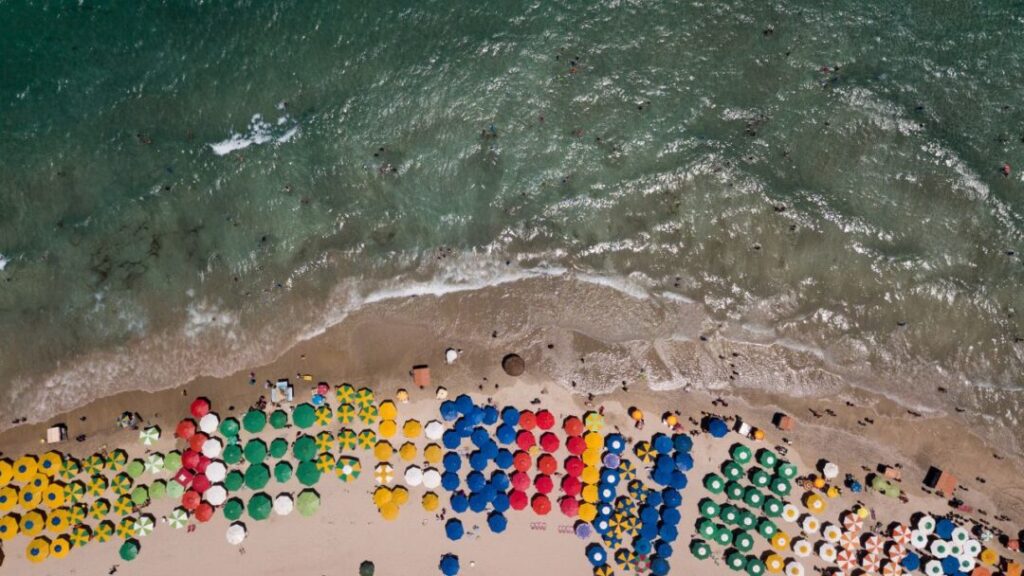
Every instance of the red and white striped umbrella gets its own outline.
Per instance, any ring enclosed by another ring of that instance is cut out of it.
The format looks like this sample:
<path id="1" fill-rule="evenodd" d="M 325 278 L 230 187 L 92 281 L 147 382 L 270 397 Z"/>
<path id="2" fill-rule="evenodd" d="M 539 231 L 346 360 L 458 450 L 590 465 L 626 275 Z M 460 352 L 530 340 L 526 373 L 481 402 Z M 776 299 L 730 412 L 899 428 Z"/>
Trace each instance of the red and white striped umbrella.
<path id="1" fill-rule="evenodd" d="M 883 551 L 883 546 L 884 542 L 881 536 L 869 533 L 864 536 L 863 541 L 863 547 L 866 552 L 871 555 L 880 556 Z"/>
<path id="2" fill-rule="evenodd" d="M 901 566 L 896 562 L 886 562 L 882 567 L 882 576 L 902 576 L 902 571 Z"/>
<path id="3" fill-rule="evenodd" d="M 887 556 L 892 562 L 897 563 L 901 561 L 906 555 L 907 551 L 906 546 L 896 541 L 890 541 L 887 545 Z"/>
<path id="4" fill-rule="evenodd" d="M 850 575 L 854 570 L 858 568 L 857 556 L 855 550 L 845 549 L 838 552 L 836 559 L 836 564 L 846 575 Z"/>
<path id="5" fill-rule="evenodd" d="M 895 542 L 905 546 L 910 543 L 911 533 L 910 528 L 903 524 L 896 524 L 891 531 L 891 536 Z"/>
<path id="6" fill-rule="evenodd" d="M 863 520 L 855 513 L 851 511 L 848 511 L 843 514 L 842 522 L 844 529 L 850 532 L 859 533 L 863 526 Z"/>
<path id="7" fill-rule="evenodd" d="M 863 556 L 860 563 L 861 567 L 868 573 L 877 573 L 880 565 L 880 557 L 874 554 L 867 553 Z"/>
<path id="8" fill-rule="evenodd" d="M 857 533 L 846 531 L 840 536 L 839 543 L 842 549 L 851 551 L 855 551 L 860 548 L 860 542 Z"/>

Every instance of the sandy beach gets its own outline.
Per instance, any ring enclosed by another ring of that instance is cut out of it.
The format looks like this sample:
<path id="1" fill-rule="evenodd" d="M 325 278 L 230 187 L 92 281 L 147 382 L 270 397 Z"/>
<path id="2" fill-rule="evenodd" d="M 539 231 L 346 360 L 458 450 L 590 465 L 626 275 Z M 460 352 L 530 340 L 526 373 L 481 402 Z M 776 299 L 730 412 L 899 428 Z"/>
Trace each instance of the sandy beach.
<path id="1" fill-rule="evenodd" d="M 721 371 L 747 373 L 771 350 L 735 346 L 718 337 L 699 339 L 705 326 L 693 325 L 694 339 L 651 348 L 629 338 L 626 321 L 684 324 L 691 319 L 679 311 L 653 311 L 641 300 L 622 299 L 622 306 L 603 315 L 587 309 L 588 299 L 606 297 L 605 288 L 587 284 L 527 286 L 530 292 L 565 301 L 559 318 L 533 318 L 519 286 L 385 302 L 366 307 L 324 333 L 293 348 L 268 364 L 221 379 L 199 379 L 184 387 L 155 392 L 128 392 L 98 401 L 39 425 L 15 427 L 0 436 L 4 458 L 44 452 L 41 438 L 47 424 L 66 423 L 71 440 L 54 447 L 80 459 L 100 449 L 125 448 L 131 458 L 183 448 L 171 435 L 193 399 L 207 397 L 221 418 L 240 417 L 264 393 L 265 381 L 288 377 L 296 387 L 296 403 L 308 401 L 314 384 L 368 386 L 379 403 L 406 388 L 412 400 L 398 406 L 400 422 L 411 417 L 423 422 L 439 418 L 434 386 L 445 386 L 451 397 L 466 392 L 479 404 L 550 410 L 558 420 L 602 408 L 606 433 L 619 429 L 631 445 L 670 430 L 658 421 L 663 413 L 677 411 L 684 430 L 694 436 L 693 465 L 680 509 L 679 536 L 671 562 L 673 573 L 723 574 L 730 571 L 717 548 L 714 560 L 699 561 L 686 549 L 695 534 L 699 500 L 706 495 L 700 479 L 719 468 L 734 443 L 741 442 L 754 449 L 785 450 L 802 475 L 814 473 L 819 459 L 826 459 L 861 481 L 880 464 L 901 465 L 906 503 L 870 491 L 831 498 L 820 520 L 838 523 L 839 513 L 861 503 L 872 510 L 879 523 L 909 522 L 912 512 L 952 513 L 945 499 L 921 489 L 929 465 L 954 473 L 961 483 L 955 495 L 974 511 L 960 514 L 966 522 L 982 522 L 1015 538 L 1024 514 L 1024 496 L 1019 459 L 988 444 L 954 414 L 911 415 L 906 407 L 858 388 L 837 385 L 819 396 L 790 395 L 758 386 L 760 379 L 772 377 L 765 369 L 751 384 L 718 385 Z M 188 560 L 207 570 L 252 574 L 298 573 L 355 574 L 363 559 L 375 562 L 378 574 L 435 573 L 441 554 L 458 554 L 463 573 L 512 574 L 528 571 L 539 574 L 589 573 L 592 568 L 584 554 L 585 543 L 571 533 L 575 521 L 556 510 L 540 518 L 529 510 L 508 512 L 508 530 L 500 535 L 489 532 L 483 514 L 462 514 L 468 536 L 454 543 L 445 538 L 443 523 L 418 505 L 424 488 L 409 488 L 410 498 L 395 522 L 382 520 L 373 501 L 372 452 L 360 453 L 365 473 L 354 483 L 344 484 L 327 474 L 316 486 L 323 507 L 311 518 L 287 516 L 256 522 L 243 517 L 249 535 L 239 548 L 224 542 L 229 522 L 219 513 L 192 531 L 174 530 L 158 521 L 155 532 L 141 539 L 142 552 L 132 563 L 118 559 L 119 539 L 73 549 L 67 558 L 28 564 L 23 536 L 4 542 L 3 572 L 14 574 L 105 574 L 116 564 L 118 574 L 177 574 Z M 766 439 L 754 442 L 733 432 L 716 440 L 692 424 L 711 413 L 733 424 L 737 418 L 765 431 Z M 140 446 L 137 431 L 116 429 L 115 420 L 125 410 L 139 413 L 142 427 L 158 425 L 164 434 L 153 447 Z M 672 358 L 672 371 L 685 364 L 691 367 L 674 390 L 653 390 L 646 378 L 669 365 L 663 358 Z M 526 374 L 513 378 L 502 372 L 501 358 L 512 351 L 526 359 Z M 142 511 L 160 520 L 179 504 L 169 498 L 153 502 Z M 422 390 L 414 388 L 410 368 L 429 364 L 432 386 Z M 798 425 L 784 433 L 770 424 L 776 411 L 793 415 Z M 623 336 L 615 343 L 587 336 L 619 322 Z M 267 493 L 298 492 L 303 488 L 294 478 L 278 486 L 272 480 Z M 644 430 L 637 430 L 628 412 L 637 407 L 646 414 Z M 1020 555 L 993 543 L 1005 560 L 1020 562 Z M 295 436 L 298 430 L 268 430 L 260 437 Z M 443 361 L 447 347 L 461 350 L 454 365 Z M 811 558 L 805 567 L 830 568 Z M 442 506 L 447 506 L 447 493 L 438 489 Z M 334 421 L 324 429 L 335 433 L 340 426 Z M 424 439 L 417 440 L 421 460 Z"/>

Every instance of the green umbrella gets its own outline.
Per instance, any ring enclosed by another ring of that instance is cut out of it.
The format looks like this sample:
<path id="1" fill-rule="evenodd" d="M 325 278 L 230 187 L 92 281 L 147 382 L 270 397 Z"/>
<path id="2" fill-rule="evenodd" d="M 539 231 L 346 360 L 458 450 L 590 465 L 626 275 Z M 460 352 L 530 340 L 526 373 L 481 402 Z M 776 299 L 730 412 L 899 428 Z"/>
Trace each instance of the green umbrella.
<path id="1" fill-rule="evenodd" d="M 776 524 L 767 518 L 763 518 L 760 522 L 758 529 L 759 534 L 766 539 L 770 539 L 778 530 L 778 528 Z"/>
<path id="2" fill-rule="evenodd" d="M 119 555 L 122 560 L 127 561 L 131 561 L 136 558 L 140 550 L 140 546 L 137 540 L 133 539 L 129 539 L 122 544 L 119 550 Z"/>
<path id="3" fill-rule="evenodd" d="M 317 512 L 320 506 L 320 496 L 313 490 L 304 490 L 297 496 L 295 504 L 296 508 L 301 515 L 307 517 L 311 516 Z"/>
<path id="4" fill-rule="evenodd" d="M 704 485 L 707 490 L 713 494 L 720 494 L 724 489 L 725 483 L 721 476 L 713 473 L 710 473 L 704 477 Z"/>
<path id="5" fill-rule="evenodd" d="M 715 533 L 714 538 L 717 543 L 722 546 L 729 546 L 732 541 L 732 533 L 727 527 L 723 526 L 717 526 Z"/>
<path id="6" fill-rule="evenodd" d="M 344 428 L 338 432 L 336 439 L 340 450 L 347 451 L 355 450 L 357 445 L 357 436 L 355 431 L 347 428 Z"/>
<path id="7" fill-rule="evenodd" d="M 312 405 L 304 403 L 297 406 L 293 412 L 292 417 L 295 425 L 303 429 L 309 428 L 311 426 L 316 422 L 316 412 Z"/>
<path id="8" fill-rule="evenodd" d="M 146 486 L 140 485 L 135 487 L 131 493 L 131 498 L 132 502 L 138 506 L 144 505 L 149 499 L 149 491 Z"/>
<path id="9" fill-rule="evenodd" d="M 240 462 L 243 454 L 241 447 L 236 444 L 231 444 L 224 448 L 221 455 L 225 463 L 230 464 L 236 464 Z"/>
<path id="10" fill-rule="evenodd" d="M 734 481 L 731 481 L 727 483 L 725 491 L 728 499 L 733 500 L 741 500 L 744 495 L 744 489 L 739 483 Z"/>
<path id="11" fill-rule="evenodd" d="M 720 507 L 719 518 L 727 524 L 735 524 L 739 518 L 739 510 L 733 505 L 728 504 Z"/>
<path id="12" fill-rule="evenodd" d="M 751 550 L 754 544 L 754 539 L 750 534 L 744 531 L 737 530 L 734 534 L 733 539 L 733 544 L 735 548 L 741 552 L 747 552 Z"/>
<path id="13" fill-rule="evenodd" d="M 163 455 L 156 453 L 148 455 L 145 461 L 145 471 L 154 475 L 165 470 L 165 461 Z"/>
<path id="14" fill-rule="evenodd" d="M 184 528 L 187 524 L 189 519 L 189 515 L 187 511 L 180 507 L 173 509 L 168 518 L 168 523 L 172 528 L 177 529 Z"/>
<path id="15" fill-rule="evenodd" d="M 737 524 L 744 529 L 754 529 L 757 523 L 757 517 L 748 510 L 740 509 Z"/>
<path id="16" fill-rule="evenodd" d="M 289 446 L 288 441 L 283 438 L 276 438 L 270 443 L 269 451 L 271 456 L 276 459 L 280 459 L 286 455 Z"/>
<path id="17" fill-rule="evenodd" d="M 146 446 L 151 446 L 160 438 L 160 429 L 154 426 L 150 426 L 140 431 L 139 436 L 140 441 Z"/>
<path id="18" fill-rule="evenodd" d="M 225 488 L 229 491 L 238 491 L 243 485 L 245 481 L 243 474 L 237 470 L 233 470 L 227 474 L 224 482 Z"/>
<path id="19" fill-rule="evenodd" d="M 732 446 L 730 452 L 733 461 L 741 465 L 745 465 L 750 462 L 752 456 L 752 452 L 747 446 L 737 443 Z"/>
<path id="20" fill-rule="evenodd" d="M 306 460 L 300 463 L 297 468 L 296 473 L 296 477 L 304 486 L 313 486 L 319 481 L 321 473 L 317 467 L 315 462 Z"/>
<path id="21" fill-rule="evenodd" d="M 256 410 L 251 410 L 243 416 L 242 425 L 245 431 L 254 434 L 261 432 L 264 428 L 266 424 L 266 416 L 262 411 Z"/>
<path id="22" fill-rule="evenodd" d="M 711 553 L 710 547 L 702 540 L 695 539 L 691 541 L 689 548 L 692 554 L 698 559 L 703 560 L 709 557 Z"/>
<path id="23" fill-rule="evenodd" d="M 149 494 L 151 498 L 155 500 L 164 498 L 167 494 L 167 485 L 166 481 L 162 480 L 155 480 L 149 487 Z"/>
<path id="24" fill-rule="evenodd" d="M 303 435 L 296 440 L 292 447 L 293 454 L 297 460 L 303 461 L 306 460 L 313 460 L 317 454 L 316 442 L 312 436 Z"/>
<path id="25" fill-rule="evenodd" d="M 181 484 L 176 481 L 172 481 L 167 484 L 167 494 L 169 498 L 179 499 L 184 495 L 185 489 Z"/>
<path id="26" fill-rule="evenodd" d="M 257 493 L 251 497 L 248 503 L 247 508 L 248 515 L 253 519 L 259 521 L 268 518 L 272 509 L 272 502 L 270 497 L 264 493 Z"/>
<path id="27" fill-rule="evenodd" d="M 748 475 L 748 479 L 752 485 L 758 488 L 762 488 L 767 487 L 770 481 L 770 475 L 762 469 L 754 466 L 750 471 Z"/>
<path id="28" fill-rule="evenodd" d="M 231 498 L 223 505 L 223 513 L 226 519 L 230 521 L 238 520 L 241 516 L 245 508 L 243 502 L 238 498 Z"/>
<path id="29" fill-rule="evenodd" d="M 777 517 L 781 515 L 784 505 L 782 501 L 775 497 L 771 496 L 766 498 L 762 507 L 762 509 L 769 518 Z"/>
<path id="30" fill-rule="evenodd" d="M 252 490 L 259 490 L 266 486 L 270 477 L 269 468 L 263 463 L 250 465 L 245 472 L 245 485 Z"/>
<path id="31" fill-rule="evenodd" d="M 233 438 L 238 435 L 240 428 L 239 421 L 235 418 L 231 417 L 224 420 L 220 423 L 219 430 L 222 435 L 227 438 Z"/>
<path id="32" fill-rule="evenodd" d="M 285 483 L 292 477 L 293 467 L 288 461 L 279 461 L 274 468 L 274 476 L 277 482 L 281 483 Z"/>
<path id="33" fill-rule="evenodd" d="M 165 469 L 173 472 L 177 472 L 182 467 L 181 454 L 179 451 L 171 451 L 164 456 L 164 465 Z"/>
<path id="34" fill-rule="evenodd" d="M 721 469 L 723 476 L 729 480 L 738 480 L 743 477 L 744 473 L 742 466 L 732 461 L 727 461 L 722 465 Z"/>
<path id="35" fill-rule="evenodd" d="M 784 461 L 778 461 L 776 469 L 776 473 L 783 478 L 790 480 L 796 477 L 798 470 L 794 464 Z"/>
<path id="36" fill-rule="evenodd" d="M 261 439 L 252 439 L 247 442 L 244 448 L 244 454 L 246 459 L 250 464 L 261 463 L 267 457 L 267 445 Z"/>
<path id="37" fill-rule="evenodd" d="M 720 506 L 710 498 L 704 498 L 699 503 L 700 514 L 706 518 L 717 518 L 720 508 Z"/>
<path id="38" fill-rule="evenodd" d="M 702 536 L 706 538 L 713 538 L 717 529 L 716 524 L 712 520 L 708 519 L 701 519 L 697 525 L 698 533 Z"/>
<path id="39" fill-rule="evenodd" d="M 125 471 L 131 478 L 136 479 L 140 477 L 144 473 L 145 469 L 145 463 L 140 459 L 134 459 L 127 464 Z"/>
<path id="40" fill-rule="evenodd" d="M 743 490 L 743 499 L 746 504 L 754 508 L 760 508 L 764 500 L 763 494 L 759 490 L 749 485 L 747 488 Z"/>
<path id="41" fill-rule="evenodd" d="M 763 448 L 757 452 L 757 460 L 761 466 L 769 470 L 774 470 L 777 460 L 777 456 L 772 452 L 765 448 Z"/>
<path id="42" fill-rule="evenodd" d="M 278 409 L 271 413 L 269 419 L 269 423 L 272 428 L 279 430 L 285 428 L 288 424 L 288 416 L 285 411 Z"/>
<path id="43" fill-rule="evenodd" d="M 746 566 L 745 568 L 748 576 L 763 576 L 765 569 L 765 565 L 761 560 L 751 555 L 747 560 Z"/>
<path id="44" fill-rule="evenodd" d="M 729 568 L 735 571 L 740 571 L 744 569 L 746 565 L 746 558 L 741 552 L 733 552 L 727 555 L 727 564 Z"/>
<path id="45" fill-rule="evenodd" d="M 359 569 L 359 576 L 374 576 L 375 572 L 375 566 L 373 562 L 367 560 L 361 562 Z"/>
<path id="46" fill-rule="evenodd" d="M 781 497 L 784 497 L 790 494 L 792 488 L 790 482 L 780 477 L 773 477 L 771 482 L 770 489 L 773 493 Z"/>

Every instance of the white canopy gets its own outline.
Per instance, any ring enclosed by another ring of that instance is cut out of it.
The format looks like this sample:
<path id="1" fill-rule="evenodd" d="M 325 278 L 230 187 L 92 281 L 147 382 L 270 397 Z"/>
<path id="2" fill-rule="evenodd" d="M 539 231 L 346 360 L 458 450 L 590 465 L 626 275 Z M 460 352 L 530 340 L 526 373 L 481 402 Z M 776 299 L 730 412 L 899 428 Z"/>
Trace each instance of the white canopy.
<path id="1" fill-rule="evenodd" d="M 229 526 L 226 532 L 226 539 L 229 544 L 234 545 L 239 545 L 245 540 L 247 532 L 243 523 L 235 522 Z"/>

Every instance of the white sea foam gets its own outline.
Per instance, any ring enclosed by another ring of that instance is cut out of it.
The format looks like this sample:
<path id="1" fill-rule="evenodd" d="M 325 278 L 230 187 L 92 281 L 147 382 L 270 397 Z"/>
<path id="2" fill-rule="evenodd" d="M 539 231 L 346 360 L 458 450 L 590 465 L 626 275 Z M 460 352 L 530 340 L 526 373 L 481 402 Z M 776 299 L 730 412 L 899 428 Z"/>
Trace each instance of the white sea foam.
<path id="1" fill-rule="evenodd" d="M 0 271 L 4 271 L 9 263 L 9 259 L 5 256 L 2 254 L 0 254 Z"/>
<path id="2" fill-rule="evenodd" d="M 263 119 L 262 115 L 256 114 L 251 119 L 247 131 L 243 134 L 234 133 L 227 139 L 220 142 L 209 144 L 215 155 L 221 156 L 256 145 L 274 142 L 279 144 L 291 141 L 299 132 L 299 126 L 286 115 L 279 117 L 274 125 Z M 289 126 L 285 131 L 280 131 L 283 126 Z"/>

